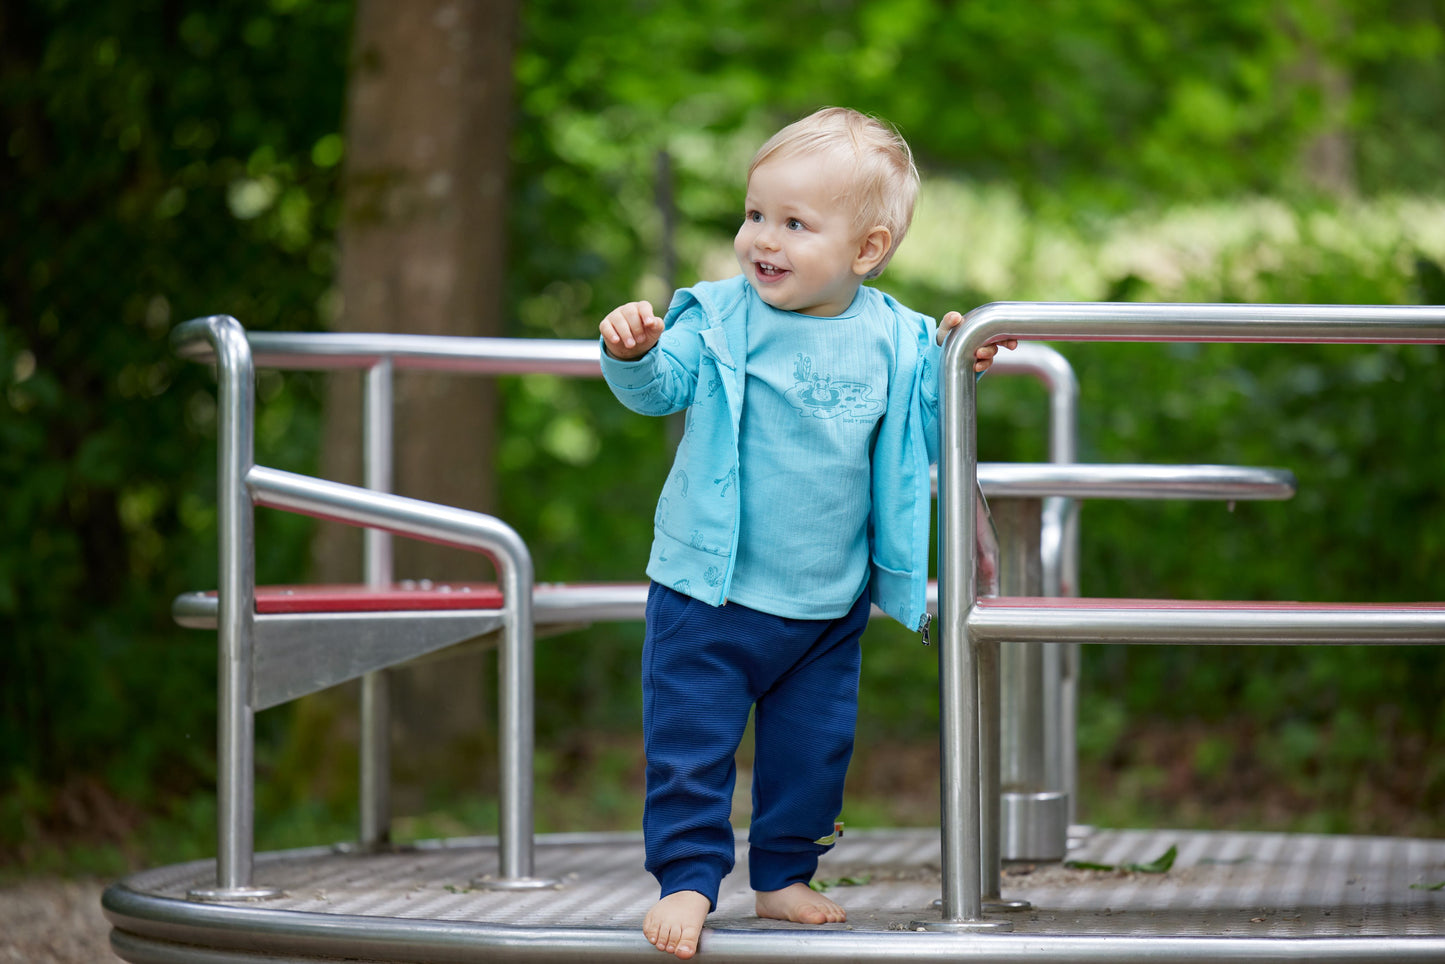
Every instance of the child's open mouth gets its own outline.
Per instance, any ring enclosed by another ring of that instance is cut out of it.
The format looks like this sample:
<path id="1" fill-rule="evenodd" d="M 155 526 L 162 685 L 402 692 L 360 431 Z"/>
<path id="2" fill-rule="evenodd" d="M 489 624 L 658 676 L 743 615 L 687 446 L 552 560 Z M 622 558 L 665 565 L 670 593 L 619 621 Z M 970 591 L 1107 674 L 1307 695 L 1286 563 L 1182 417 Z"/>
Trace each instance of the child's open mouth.
<path id="1" fill-rule="evenodd" d="M 778 279 L 787 273 L 787 269 L 782 268 L 767 262 L 754 262 L 758 273 L 762 278 L 772 280 Z"/>

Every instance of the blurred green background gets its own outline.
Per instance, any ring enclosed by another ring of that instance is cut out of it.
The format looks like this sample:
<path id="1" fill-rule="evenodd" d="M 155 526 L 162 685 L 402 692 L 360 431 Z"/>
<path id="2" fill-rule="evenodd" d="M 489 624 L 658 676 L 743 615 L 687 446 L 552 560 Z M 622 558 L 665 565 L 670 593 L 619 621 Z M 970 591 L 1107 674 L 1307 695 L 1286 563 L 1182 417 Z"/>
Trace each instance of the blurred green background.
<path id="1" fill-rule="evenodd" d="M 843 103 L 890 119 L 913 145 L 926 182 L 915 227 L 879 286 L 933 316 L 999 299 L 1445 304 L 1445 8 L 1433 0 L 1041 0 L 1016 4 L 927 0 L 702 0 L 692 3 L 511 0 L 510 93 L 502 330 L 514 336 L 588 338 L 614 304 L 730 271 L 746 159 L 775 128 L 823 104 Z M 105 872 L 214 852 L 215 654 L 211 636 L 173 627 L 168 604 L 178 592 L 215 585 L 215 416 L 211 374 L 172 356 L 167 333 L 187 317 L 228 312 L 252 330 L 348 330 L 337 287 L 348 156 L 346 101 L 358 63 L 352 33 L 361 0 L 0 0 L 0 679 L 0 873 Z M 1299 477 L 1295 500 L 1260 504 L 1089 503 L 1082 511 L 1082 591 L 1091 595 L 1368 600 L 1440 599 L 1445 579 L 1445 367 L 1437 347 L 1065 345 L 1081 385 L 1081 460 L 1285 466 Z M 1084 819 L 1102 824 L 1445 833 L 1445 658 L 1426 648 L 1219 649 L 1092 647 L 1085 650 L 1080 735 Z M 535 377 L 500 380 L 493 462 L 496 510 L 530 542 L 542 580 L 640 578 L 654 498 L 668 462 L 667 426 L 625 413 L 599 383 Z M 543 641 L 538 650 L 539 829 L 633 828 L 640 823 L 639 625 L 599 627 Z M 846 815 L 852 824 L 932 824 L 937 818 L 935 658 L 915 636 L 879 625 L 868 634 L 858 747 Z M 355 835 L 354 695 L 347 688 L 258 715 L 258 847 L 273 848 Z M 493 734 L 482 727 L 441 767 L 399 772 L 398 836 L 493 832 Z M 265 376 L 259 384 L 258 462 L 317 472 L 328 396 L 319 375 Z M 1042 461 L 1045 403 L 1039 387 L 1003 377 L 982 383 L 981 457 Z M 263 581 L 303 581 L 312 573 L 312 524 L 263 513 L 257 560 Z"/>

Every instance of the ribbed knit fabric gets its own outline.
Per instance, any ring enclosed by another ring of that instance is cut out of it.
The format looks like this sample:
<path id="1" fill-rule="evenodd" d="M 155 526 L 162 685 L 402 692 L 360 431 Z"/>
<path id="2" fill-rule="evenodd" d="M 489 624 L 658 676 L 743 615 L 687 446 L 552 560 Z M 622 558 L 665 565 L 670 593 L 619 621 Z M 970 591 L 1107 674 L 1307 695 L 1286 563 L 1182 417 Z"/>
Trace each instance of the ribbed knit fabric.
<path id="1" fill-rule="evenodd" d="M 751 887 L 768 892 L 812 877 L 819 855 L 830 848 L 853 744 L 861 654 L 859 641 L 870 611 L 866 593 L 841 619 L 801 620 L 775 616 L 735 604 L 714 607 L 654 583 L 649 592 L 642 670 L 647 778 L 644 828 L 647 869 L 659 879 L 662 896 L 682 890 L 698 890 L 715 905 L 720 881 L 732 868 L 735 849 L 729 815 L 736 776 L 735 753 L 756 702 L 752 824 L 749 831 Z"/>
<path id="2" fill-rule="evenodd" d="M 729 600 L 774 614 L 804 619 L 836 618 L 846 614 L 869 580 L 868 522 L 871 503 L 871 446 L 876 428 L 885 413 L 894 352 L 890 322 L 860 294 L 849 309 L 837 317 L 816 317 L 760 306 L 749 316 L 745 398 L 739 440 L 739 490 L 742 508 L 738 544 Z"/>

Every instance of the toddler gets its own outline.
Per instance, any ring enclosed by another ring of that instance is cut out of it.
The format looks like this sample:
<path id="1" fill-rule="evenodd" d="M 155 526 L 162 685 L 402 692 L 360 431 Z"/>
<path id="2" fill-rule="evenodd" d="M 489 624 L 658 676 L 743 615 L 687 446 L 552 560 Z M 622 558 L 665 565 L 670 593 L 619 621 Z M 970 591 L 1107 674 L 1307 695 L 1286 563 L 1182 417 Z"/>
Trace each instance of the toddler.
<path id="1" fill-rule="evenodd" d="M 730 816 L 737 748 L 752 710 L 756 739 L 748 865 L 758 916 L 812 924 L 844 921 L 845 909 L 808 886 L 821 855 L 833 845 L 856 720 L 861 635 L 873 604 L 911 628 L 925 629 L 931 506 L 929 467 L 938 453 L 938 372 L 943 334 L 963 320 L 957 311 L 945 315 L 935 343 L 933 321 L 863 283 L 882 272 L 910 226 L 919 180 L 907 144 L 889 126 L 855 111 L 828 107 L 781 130 L 759 149 L 748 171 L 744 219 L 733 244 L 742 275 L 678 291 L 664 320 L 645 301 L 622 305 L 600 322 L 604 376 L 622 404 L 645 415 L 687 412 L 684 432 L 655 512 L 642 670 L 647 789 L 644 814 L 646 868 L 658 879 L 662 895 L 644 919 L 644 936 L 658 948 L 685 960 L 696 953 L 703 924 L 735 859 Z M 979 349 L 974 370 L 987 369 L 997 347 Z"/>

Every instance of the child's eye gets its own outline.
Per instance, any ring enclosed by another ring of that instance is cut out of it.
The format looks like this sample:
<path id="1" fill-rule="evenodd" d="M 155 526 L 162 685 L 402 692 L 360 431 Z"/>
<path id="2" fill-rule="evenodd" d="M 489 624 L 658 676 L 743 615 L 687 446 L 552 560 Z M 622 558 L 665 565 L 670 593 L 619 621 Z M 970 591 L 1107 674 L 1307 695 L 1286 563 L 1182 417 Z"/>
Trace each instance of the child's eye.
<path id="1" fill-rule="evenodd" d="M 756 211 L 748 211 L 745 215 L 745 221 L 756 223 L 760 223 L 762 220 L 762 216 L 760 212 Z"/>
<path id="2" fill-rule="evenodd" d="M 796 231 L 801 230 L 805 227 L 802 222 L 795 218 L 788 218 L 786 224 L 787 230 Z"/>

